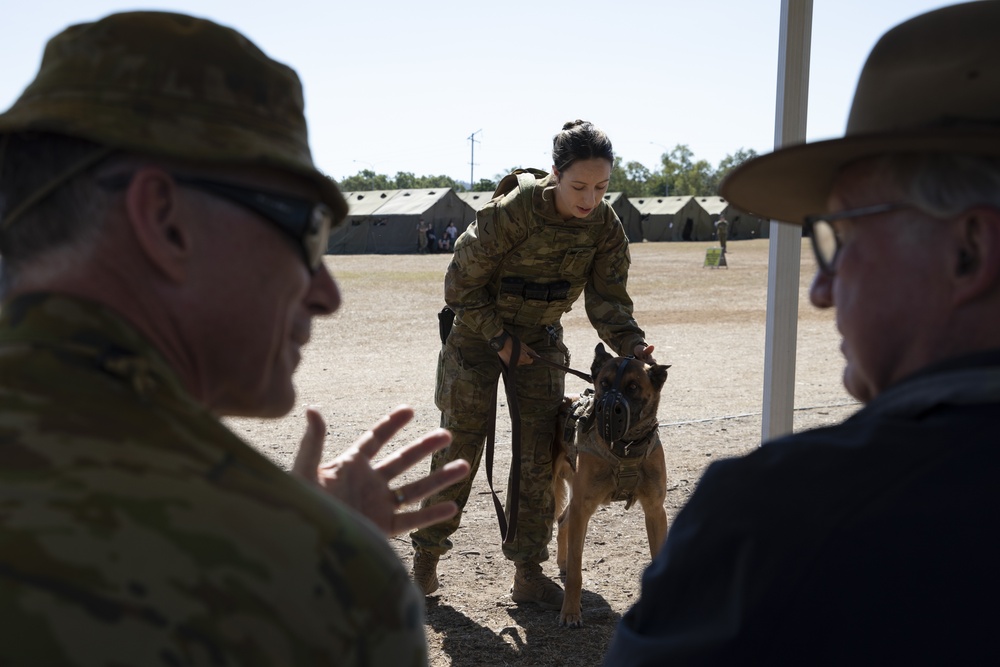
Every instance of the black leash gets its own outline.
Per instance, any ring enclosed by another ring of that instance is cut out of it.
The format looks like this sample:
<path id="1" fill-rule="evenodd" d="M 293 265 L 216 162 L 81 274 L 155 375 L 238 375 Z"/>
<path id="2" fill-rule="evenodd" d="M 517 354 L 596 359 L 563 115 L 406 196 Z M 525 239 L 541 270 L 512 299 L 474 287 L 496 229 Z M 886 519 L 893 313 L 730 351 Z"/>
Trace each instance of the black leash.
<path id="1" fill-rule="evenodd" d="M 495 442 L 497 395 L 497 387 L 494 386 L 493 399 L 490 412 L 486 446 L 486 464 L 487 480 L 492 496 L 500 528 L 503 543 L 512 542 L 516 534 L 519 506 L 521 439 L 521 422 L 516 390 L 516 363 L 511 365 L 504 364 L 501 359 L 501 369 L 512 425 L 512 456 L 510 477 L 511 487 L 508 494 L 511 499 L 510 519 L 509 526 L 504 512 L 503 505 L 494 489 L 492 477 Z M 518 338 L 512 337 L 511 359 L 518 360 L 520 353 L 520 342 Z"/>
<path id="2" fill-rule="evenodd" d="M 501 359 L 501 373 L 504 384 L 512 426 L 512 456 L 510 478 L 510 518 L 509 525 L 504 512 L 503 505 L 494 489 L 492 477 L 495 443 L 497 396 L 497 386 L 494 387 L 493 398 L 489 417 L 486 447 L 486 467 L 487 479 L 495 507 L 503 543 L 512 542 L 516 534 L 519 509 L 519 496 L 521 473 L 520 463 L 521 455 L 521 419 L 516 388 L 516 363 L 520 356 L 521 346 L 520 340 L 515 336 L 511 336 L 512 345 L 511 356 L 512 364 L 504 364 Z M 550 361 L 531 351 L 528 355 L 535 361 L 575 375 L 592 384 L 591 376 L 563 365 Z"/>
<path id="3" fill-rule="evenodd" d="M 574 375 L 582 379 L 589 384 L 593 384 L 593 379 L 591 375 L 579 371 L 544 358 L 539 355 L 532 350 L 527 355 L 535 361 L 543 364 L 563 371 Z"/>

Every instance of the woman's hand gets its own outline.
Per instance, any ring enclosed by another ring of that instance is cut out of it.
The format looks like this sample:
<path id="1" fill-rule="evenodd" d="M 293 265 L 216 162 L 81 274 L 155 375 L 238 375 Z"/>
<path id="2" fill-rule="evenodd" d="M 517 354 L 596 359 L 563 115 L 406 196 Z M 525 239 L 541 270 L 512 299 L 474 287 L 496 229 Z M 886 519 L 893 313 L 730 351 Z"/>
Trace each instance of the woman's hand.
<path id="1" fill-rule="evenodd" d="M 635 346 L 633 353 L 635 358 L 643 361 L 648 364 L 652 365 L 656 364 L 656 361 L 652 354 L 654 350 L 654 346 L 642 343 Z"/>
<path id="2" fill-rule="evenodd" d="M 503 347 L 498 353 L 502 361 L 506 366 L 510 367 L 510 359 L 513 349 L 513 337 L 509 335 Z M 529 354 L 533 352 L 529 346 L 521 341 L 519 356 L 517 366 L 532 364 L 533 360 Z"/>

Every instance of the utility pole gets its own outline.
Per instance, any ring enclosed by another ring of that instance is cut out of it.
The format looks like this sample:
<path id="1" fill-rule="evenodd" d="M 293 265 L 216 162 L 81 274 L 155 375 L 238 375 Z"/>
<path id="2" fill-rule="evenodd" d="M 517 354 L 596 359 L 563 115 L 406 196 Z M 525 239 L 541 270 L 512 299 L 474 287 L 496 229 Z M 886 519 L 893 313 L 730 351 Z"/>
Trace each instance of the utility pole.
<path id="1" fill-rule="evenodd" d="M 474 139 L 475 135 L 481 133 L 483 129 L 480 129 L 472 133 L 468 138 L 471 145 L 470 168 L 470 178 L 469 189 L 472 190 L 474 186 L 474 148 L 475 144 L 478 140 Z"/>

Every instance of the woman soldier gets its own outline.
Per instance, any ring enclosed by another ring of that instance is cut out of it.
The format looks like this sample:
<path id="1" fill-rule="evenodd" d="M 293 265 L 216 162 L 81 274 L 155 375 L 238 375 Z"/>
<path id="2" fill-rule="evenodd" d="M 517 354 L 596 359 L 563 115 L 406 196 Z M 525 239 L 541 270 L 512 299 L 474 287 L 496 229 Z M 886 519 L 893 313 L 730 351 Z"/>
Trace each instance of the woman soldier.
<path id="1" fill-rule="evenodd" d="M 453 434 L 452 446 L 433 455 L 432 471 L 460 458 L 469 461 L 473 471 L 467 479 L 424 502 L 456 501 L 461 511 L 451 520 L 412 532 L 415 582 L 427 596 L 438 588 L 436 568 L 440 556 L 453 546 L 448 537 L 457 530 L 482 454 L 501 366 L 510 364 L 514 336 L 521 342 L 515 382 L 521 418 L 521 446 L 520 469 L 519 517 L 516 532 L 503 543 L 503 554 L 516 565 L 511 599 L 516 603 L 533 602 L 547 609 L 561 609 L 563 594 L 561 587 L 543 574 L 540 563 L 547 559 L 554 518 L 552 486 L 552 448 L 559 407 L 564 394 L 564 372 L 532 361 L 531 353 L 562 365 L 569 364 L 560 319 L 584 292 L 586 311 L 599 336 L 622 355 L 634 355 L 653 364 L 652 351 L 632 316 L 633 306 L 626 287 L 630 259 L 627 239 L 618 217 L 604 199 L 614 163 L 612 145 L 605 133 L 587 121 L 567 122 L 554 139 L 552 174 L 531 170 L 506 176 L 491 200 L 455 244 L 454 257 L 445 277 L 445 300 L 455 313 L 454 325 L 440 353 L 435 400 L 442 413 L 442 425 Z"/>

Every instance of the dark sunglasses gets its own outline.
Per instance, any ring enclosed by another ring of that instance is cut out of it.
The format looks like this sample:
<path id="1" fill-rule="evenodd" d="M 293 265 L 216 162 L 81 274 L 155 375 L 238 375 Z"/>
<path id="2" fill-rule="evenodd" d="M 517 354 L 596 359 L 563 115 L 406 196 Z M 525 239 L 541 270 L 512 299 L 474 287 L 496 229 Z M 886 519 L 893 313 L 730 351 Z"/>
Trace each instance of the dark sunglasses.
<path id="1" fill-rule="evenodd" d="M 176 182 L 216 195 L 242 206 L 258 214 L 272 223 L 298 243 L 301 247 L 304 259 L 311 272 L 315 272 L 321 265 L 333 220 L 333 213 L 326 204 L 257 189 L 202 178 L 172 174 Z"/>
<path id="2" fill-rule="evenodd" d="M 812 246 L 820 271 L 830 276 L 836 275 L 835 264 L 842 247 L 842 240 L 833 223 L 837 221 L 841 221 L 881 214 L 906 208 L 912 208 L 908 203 L 886 203 L 835 212 L 827 214 L 806 216 L 803 227 L 805 233 L 810 237 Z"/>
<path id="3" fill-rule="evenodd" d="M 273 192 L 199 177 L 170 174 L 178 184 L 198 189 L 223 198 L 256 213 L 273 224 L 292 239 L 302 250 L 304 261 L 311 272 L 318 270 L 327 247 L 329 235 L 333 222 L 332 210 L 325 204 Z M 131 179 L 131 174 L 104 178 L 99 182 L 103 187 L 118 188 L 125 187 Z"/>

